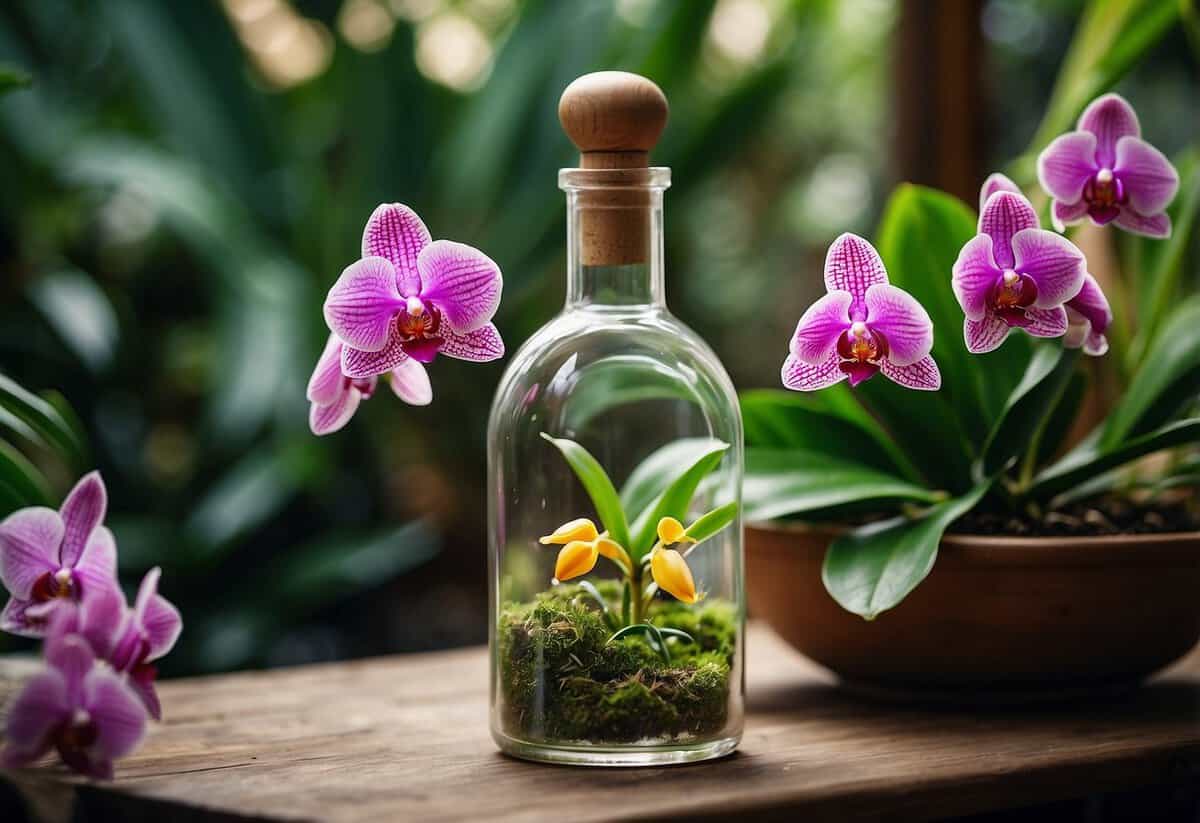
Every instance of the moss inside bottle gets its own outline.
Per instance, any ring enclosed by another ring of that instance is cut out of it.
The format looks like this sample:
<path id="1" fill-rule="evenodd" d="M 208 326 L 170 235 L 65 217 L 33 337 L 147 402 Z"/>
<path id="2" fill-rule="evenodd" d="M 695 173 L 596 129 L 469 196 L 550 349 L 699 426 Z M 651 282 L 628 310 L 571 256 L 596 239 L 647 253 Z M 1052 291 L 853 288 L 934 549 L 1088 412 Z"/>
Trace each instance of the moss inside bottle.
<path id="1" fill-rule="evenodd" d="M 567 295 L 564 309 L 515 353 L 496 393 L 488 431 L 491 694 L 491 732 L 503 751 L 526 759 L 597 765 L 642 765 L 707 759 L 732 752 L 742 735 L 744 688 L 744 620 L 740 502 L 743 458 L 741 419 L 732 384 L 712 349 L 667 310 L 664 288 L 662 202 L 671 172 L 648 165 L 648 155 L 667 122 L 667 102 L 655 84 L 634 74 L 604 72 L 581 77 L 565 90 L 558 109 L 565 131 L 582 153 L 580 166 L 559 172 L 568 207 Z"/>

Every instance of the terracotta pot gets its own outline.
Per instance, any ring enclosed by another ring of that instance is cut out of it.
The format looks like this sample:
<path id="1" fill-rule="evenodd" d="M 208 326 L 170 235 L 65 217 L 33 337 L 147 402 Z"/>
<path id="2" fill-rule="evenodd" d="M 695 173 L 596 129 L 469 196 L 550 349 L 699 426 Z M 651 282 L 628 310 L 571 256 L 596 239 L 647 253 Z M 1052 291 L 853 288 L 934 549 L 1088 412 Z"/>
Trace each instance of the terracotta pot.
<path id="1" fill-rule="evenodd" d="M 767 622 L 794 647 L 850 683 L 886 691 L 920 689 L 1057 690 L 1133 683 L 1190 651 L 1200 637 L 1200 533 L 1079 538 L 946 537 L 932 573 L 903 603 L 869 622 L 842 609 L 824 589 L 821 577 L 822 558 L 834 532 L 794 526 L 776 527 L 764 524 L 747 528 L 746 580 L 750 613 Z"/>

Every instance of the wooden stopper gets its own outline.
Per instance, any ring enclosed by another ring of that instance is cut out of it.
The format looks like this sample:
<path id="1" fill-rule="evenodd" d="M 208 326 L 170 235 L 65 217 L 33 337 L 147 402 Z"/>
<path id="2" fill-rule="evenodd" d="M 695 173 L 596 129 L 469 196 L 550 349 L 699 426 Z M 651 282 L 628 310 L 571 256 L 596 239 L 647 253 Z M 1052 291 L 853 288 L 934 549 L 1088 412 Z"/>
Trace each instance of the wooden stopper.
<path id="1" fill-rule="evenodd" d="M 580 151 L 580 168 L 600 170 L 643 169 L 648 168 L 649 154 L 661 135 L 668 118 L 668 102 L 659 87 L 647 78 L 626 72 L 606 71 L 580 76 L 565 89 L 559 102 L 559 117 L 566 134 Z M 579 195 L 582 264 L 590 266 L 646 263 L 650 257 L 651 190 L 639 187 L 635 173 L 624 186 L 611 183 L 605 186 L 580 190 Z"/>

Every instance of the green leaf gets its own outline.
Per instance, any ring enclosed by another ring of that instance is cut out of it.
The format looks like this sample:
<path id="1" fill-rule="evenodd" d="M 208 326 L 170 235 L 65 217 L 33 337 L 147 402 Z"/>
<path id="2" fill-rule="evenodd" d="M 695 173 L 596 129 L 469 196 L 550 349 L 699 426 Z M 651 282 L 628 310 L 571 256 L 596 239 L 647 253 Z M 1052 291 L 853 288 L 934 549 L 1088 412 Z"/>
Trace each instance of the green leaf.
<path id="1" fill-rule="evenodd" d="M 615 630 L 619 628 L 606 600 L 596 587 L 590 581 L 582 580 L 578 583 L 580 588 L 588 594 L 598 605 L 602 613 L 603 618 L 611 630 Z"/>
<path id="2" fill-rule="evenodd" d="M 28 506 L 51 506 L 49 485 L 40 471 L 16 449 L 5 441 L 0 440 L 0 481 L 9 491 L 16 503 L 11 509 L 0 510 L 0 519 L 10 513 L 13 509 Z"/>
<path id="3" fill-rule="evenodd" d="M 652 453 L 634 468 L 620 491 L 621 503 L 627 514 L 639 513 L 645 510 L 663 491 L 679 471 L 680 466 L 691 465 L 704 456 L 719 448 L 728 448 L 727 444 L 714 438 L 680 438 L 664 445 Z"/>
<path id="4" fill-rule="evenodd" d="M 77 269 L 66 269 L 38 278 L 31 287 L 29 294 L 31 300 L 59 336 L 91 372 L 101 372 L 110 364 L 115 353 L 119 331 L 117 317 L 107 296 L 93 280 Z"/>
<path id="5" fill-rule="evenodd" d="M 718 533 L 727 526 L 737 517 L 739 506 L 737 502 L 729 502 L 703 515 L 691 524 L 685 531 L 685 535 L 698 544 Z"/>
<path id="6" fill-rule="evenodd" d="M 987 441 L 980 463 L 981 476 L 989 477 L 1004 469 L 1018 455 L 1028 449 L 1036 433 L 1045 423 L 1059 402 L 1072 377 L 1080 350 L 1067 350 L 1056 342 L 1038 346 L 1021 381 L 1014 389 Z"/>
<path id="7" fill-rule="evenodd" d="M 623 583 L 622 594 L 622 605 L 621 609 L 622 623 L 628 625 L 631 620 L 632 598 L 632 584 L 627 580 Z"/>
<path id="8" fill-rule="evenodd" d="M 7 65 L 0 65 L 0 96 L 12 91 L 29 87 L 32 83 L 32 76 L 25 72 Z"/>
<path id="9" fill-rule="evenodd" d="M 1078 116 L 1089 102 L 1115 85 L 1177 22 L 1182 3 L 1171 0 L 1091 0 L 1082 15 L 1060 70 L 1042 121 L 1020 166 L 1019 178 L 1033 180 L 1032 169 L 1037 153 L 1060 134 L 1071 129 Z"/>
<path id="10" fill-rule="evenodd" d="M 839 537 L 830 545 L 824 560 L 822 576 L 826 589 L 842 607 L 869 620 L 900 603 L 929 573 L 936 559 L 938 545 L 947 527 L 976 506 L 990 486 L 990 481 L 978 485 L 966 494 L 940 503 L 919 519 L 895 519 L 861 528 Z"/>
<path id="11" fill-rule="evenodd" d="M 1200 442 L 1200 418 L 1192 418 L 1169 424 L 1155 431 L 1130 439 L 1110 448 L 1104 448 L 1093 441 L 1086 441 L 1036 476 L 1031 492 L 1042 497 L 1049 497 L 1069 489 L 1091 478 L 1153 452 L 1183 444 Z"/>
<path id="12" fill-rule="evenodd" d="M 673 637 L 688 643 L 695 644 L 695 639 L 689 634 L 682 630 L 672 628 L 658 627 L 661 634 L 665 637 Z"/>
<path id="13" fill-rule="evenodd" d="M 1194 296 L 1179 304 L 1165 322 L 1160 335 L 1155 340 L 1120 401 L 1110 414 L 1100 441 L 1103 448 L 1111 448 L 1128 438 L 1137 436 L 1160 426 L 1176 414 L 1200 392 L 1200 313 L 1200 296 Z"/>
<path id="14" fill-rule="evenodd" d="M 542 432 L 542 437 L 557 448 L 562 454 L 581 482 L 591 499 L 604 528 L 617 543 L 624 547 L 631 546 L 628 523 L 618 495 L 609 477 L 599 463 L 584 447 L 570 439 L 557 438 Z"/>
<path id="15" fill-rule="evenodd" d="M 87 466 L 87 450 L 81 437 L 52 403 L 35 395 L 4 375 L 0 373 L 0 406 L 34 431 L 68 464 L 75 473 L 82 473 Z"/>
<path id="16" fill-rule="evenodd" d="M 920 474 L 880 425 L 861 405 L 844 383 L 819 392 L 802 393 L 773 389 L 761 389 L 742 392 L 739 397 L 747 447 L 755 446 L 808 451 L 903 475 L 914 481 L 920 481 Z"/>
<path id="17" fill-rule="evenodd" d="M 633 543 L 628 549 L 635 563 L 653 546 L 656 540 L 657 523 L 664 517 L 673 517 L 681 521 L 686 519 L 691 501 L 700 482 L 718 466 L 729 448 L 728 444 L 719 442 L 693 462 L 688 468 L 666 487 L 653 505 L 645 508 L 632 525 Z"/>
<path id="18" fill-rule="evenodd" d="M 888 509 L 901 502 L 932 503 L 944 499 L 945 495 L 872 468 L 807 451 L 751 448 L 747 450 L 743 496 L 746 518 L 751 521 L 769 520 L 785 516 L 808 513 L 855 503 L 872 502 Z"/>

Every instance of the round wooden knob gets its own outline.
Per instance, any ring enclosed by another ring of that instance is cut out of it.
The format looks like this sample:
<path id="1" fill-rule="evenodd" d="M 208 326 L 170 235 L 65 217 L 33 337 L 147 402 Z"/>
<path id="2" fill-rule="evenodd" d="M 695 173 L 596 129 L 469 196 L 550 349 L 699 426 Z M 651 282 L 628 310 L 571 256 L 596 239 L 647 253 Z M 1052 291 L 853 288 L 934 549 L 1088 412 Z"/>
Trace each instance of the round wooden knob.
<path id="1" fill-rule="evenodd" d="M 634 168 L 647 166 L 649 152 L 657 142 L 666 124 L 668 116 L 668 103 L 661 89 L 646 77 L 626 72 L 604 71 L 584 75 L 573 81 L 564 91 L 559 102 L 559 116 L 565 132 L 581 153 L 581 166 L 585 168 Z"/>

